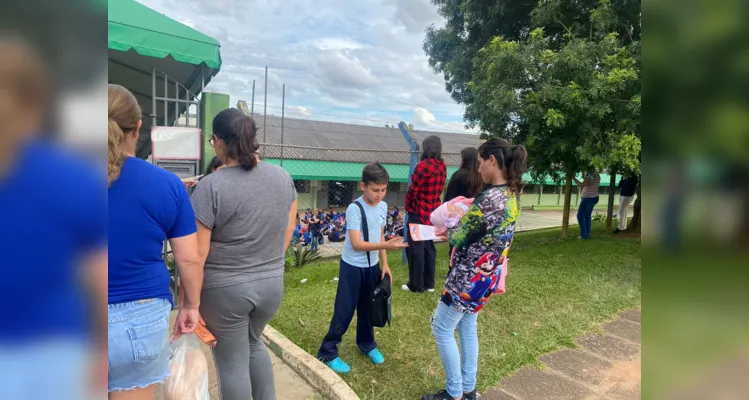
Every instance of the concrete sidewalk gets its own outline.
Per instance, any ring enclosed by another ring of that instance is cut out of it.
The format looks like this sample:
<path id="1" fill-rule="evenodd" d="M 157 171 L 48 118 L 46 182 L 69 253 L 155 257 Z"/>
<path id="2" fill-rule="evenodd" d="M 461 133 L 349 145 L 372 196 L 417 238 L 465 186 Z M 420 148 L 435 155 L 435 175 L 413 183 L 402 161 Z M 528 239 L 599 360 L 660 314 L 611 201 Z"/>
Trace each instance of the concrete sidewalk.
<path id="1" fill-rule="evenodd" d="M 301 377 L 272 352 L 267 350 L 273 363 L 275 384 L 277 400 L 323 400 L 323 398 Z M 208 362 L 209 380 L 209 391 L 211 400 L 219 400 L 217 377 L 215 364 L 210 348 L 206 345 L 201 345 Z M 177 315 L 176 310 L 171 312 L 170 321 L 170 333 Z"/>
<path id="2" fill-rule="evenodd" d="M 323 398 L 319 396 L 309 384 L 273 353 L 269 351 L 270 356 L 273 361 L 275 384 L 277 396 L 277 400 L 322 400 Z M 212 355 L 208 346 L 202 346 L 209 364 L 209 392 L 212 400 L 219 400 L 217 379 L 215 366 Z"/>
<path id="3" fill-rule="evenodd" d="M 604 334 L 591 334 L 580 337 L 576 341 L 580 349 L 564 349 L 539 357 L 547 367 L 541 370 L 528 367 L 523 368 L 513 375 L 501 380 L 497 387 L 489 390 L 481 397 L 487 400 L 641 400 L 641 312 L 639 308 L 620 313 L 617 320 L 603 325 Z"/>

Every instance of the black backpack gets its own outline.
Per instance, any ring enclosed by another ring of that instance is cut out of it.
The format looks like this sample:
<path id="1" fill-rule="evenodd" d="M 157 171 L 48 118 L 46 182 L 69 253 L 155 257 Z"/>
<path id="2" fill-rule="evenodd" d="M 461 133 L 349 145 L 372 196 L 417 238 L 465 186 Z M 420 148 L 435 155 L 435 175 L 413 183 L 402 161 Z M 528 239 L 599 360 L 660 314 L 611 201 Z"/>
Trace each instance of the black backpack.
<path id="1" fill-rule="evenodd" d="M 391 305 L 391 298 L 392 290 L 389 276 L 386 275 L 372 293 L 372 305 L 370 313 L 370 321 L 373 326 L 381 328 L 387 324 L 389 327 L 392 318 Z M 365 211 L 362 205 L 359 201 L 354 201 L 361 213 L 361 225 L 364 241 L 369 242 L 369 234 L 367 220 Z M 368 264 L 371 268 L 371 262 L 370 253 L 366 251 Z"/>

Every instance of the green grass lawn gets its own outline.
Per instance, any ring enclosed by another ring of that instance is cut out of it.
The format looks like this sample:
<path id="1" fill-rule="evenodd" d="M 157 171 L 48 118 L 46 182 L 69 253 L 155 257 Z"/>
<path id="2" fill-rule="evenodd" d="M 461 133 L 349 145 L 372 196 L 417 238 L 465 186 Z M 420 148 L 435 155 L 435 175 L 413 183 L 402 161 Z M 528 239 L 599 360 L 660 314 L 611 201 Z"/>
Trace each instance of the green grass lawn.
<path id="1" fill-rule="evenodd" d="M 506 294 L 494 297 L 480 313 L 478 318 L 480 347 L 478 389 L 483 390 L 495 384 L 498 380 L 525 365 L 537 363 L 537 356 L 565 346 L 574 346 L 574 338 L 584 332 L 593 329 L 619 311 L 639 305 L 641 285 L 640 240 L 614 237 L 598 227 L 589 241 L 579 241 L 574 227 L 569 234 L 575 238 L 561 239 L 558 230 L 518 233 L 510 256 Z M 430 319 L 438 300 L 438 293 L 416 294 L 402 292 L 399 287 L 407 281 L 407 270 L 401 263 L 400 253 L 390 253 L 389 258 L 395 281 L 393 299 L 393 326 L 375 330 L 379 348 L 387 360 L 384 365 L 374 366 L 355 346 L 355 318 L 339 349 L 341 357 L 352 366 L 352 372 L 343 377 L 361 399 L 418 399 L 421 395 L 444 387 L 444 373 L 430 327 Z M 310 354 L 315 355 L 330 323 L 337 283 L 332 279 L 338 275 L 338 261 L 323 262 L 287 272 L 284 298 L 280 311 L 270 324 Z M 437 278 L 438 289 L 442 287 L 447 269 L 447 245 L 440 245 L 438 249 Z"/>

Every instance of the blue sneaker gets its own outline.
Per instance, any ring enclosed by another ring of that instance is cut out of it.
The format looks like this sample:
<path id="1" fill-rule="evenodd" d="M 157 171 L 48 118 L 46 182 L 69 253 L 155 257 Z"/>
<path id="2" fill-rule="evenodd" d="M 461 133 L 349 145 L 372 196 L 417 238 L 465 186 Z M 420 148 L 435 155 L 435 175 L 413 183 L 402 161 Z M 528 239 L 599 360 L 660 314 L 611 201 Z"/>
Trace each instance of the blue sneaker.
<path id="1" fill-rule="evenodd" d="M 383 364 L 385 360 L 383 355 L 381 354 L 377 348 L 376 348 L 367 353 L 367 355 L 373 363 L 379 365 L 379 364 Z"/>
<path id="2" fill-rule="evenodd" d="M 324 362 L 324 364 L 331 368 L 335 372 L 339 374 L 347 373 L 351 370 L 350 366 L 346 363 L 339 357 L 338 357 L 333 360 Z"/>

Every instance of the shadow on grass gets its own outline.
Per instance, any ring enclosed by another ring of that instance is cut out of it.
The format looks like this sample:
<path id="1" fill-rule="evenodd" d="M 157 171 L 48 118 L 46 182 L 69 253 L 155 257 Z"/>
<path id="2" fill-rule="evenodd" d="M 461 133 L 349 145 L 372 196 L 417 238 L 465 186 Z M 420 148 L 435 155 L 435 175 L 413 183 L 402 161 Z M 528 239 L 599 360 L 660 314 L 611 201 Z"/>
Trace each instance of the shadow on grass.
<path id="1" fill-rule="evenodd" d="M 506 294 L 494 297 L 478 316 L 480 345 L 478 389 L 483 391 L 522 366 L 538 363 L 537 357 L 562 347 L 572 347 L 574 338 L 591 330 L 620 311 L 640 304 L 640 239 L 614 237 L 597 226 L 592 240 L 580 241 L 573 227 L 568 239 L 561 238 L 558 229 L 518 233 L 510 257 Z M 375 330 L 378 346 L 386 358 L 385 364 L 376 366 L 358 352 L 355 343 L 355 318 L 340 347 L 340 356 L 352 366 L 352 372 L 343 377 L 362 399 L 412 399 L 444 387 L 444 374 L 429 324 L 430 319 L 438 300 L 438 293 L 413 294 L 400 291 L 399 287 L 408 280 L 408 269 L 401 264 L 400 252 L 391 252 L 388 256 L 394 275 L 393 326 Z M 287 272 L 284 299 L 280 310 L 271 324 L 306 351 L 315 355 L 330 322 L 337 283 L 338 263 L 338 259 L 321 262 Z M 438 247 L 437 284 L 442 287 L 447 269 L 447 246 L 441 243 Z"/>

